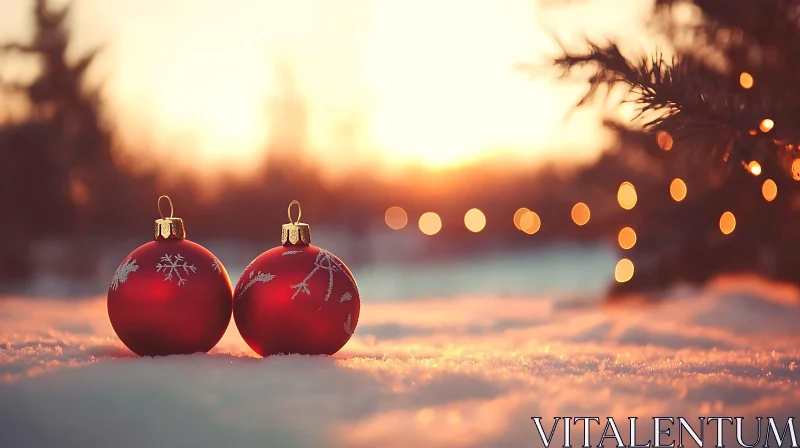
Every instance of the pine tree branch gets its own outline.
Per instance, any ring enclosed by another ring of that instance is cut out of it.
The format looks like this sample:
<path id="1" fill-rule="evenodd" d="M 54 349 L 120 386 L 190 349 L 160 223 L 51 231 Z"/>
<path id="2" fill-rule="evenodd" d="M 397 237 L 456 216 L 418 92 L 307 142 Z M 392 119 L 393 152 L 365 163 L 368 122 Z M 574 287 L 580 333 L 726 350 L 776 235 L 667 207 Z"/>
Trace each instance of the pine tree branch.
<path id="1" fill-rule="evenodd" d="M 642 126 L 646 132 L 667 131 L 676 139 L 681 139 L 683 150 L 697 152 L 696 156 L 707 156 L 725 161 L 739 162 L 761 157 L 782 155 L 788 150 L 798 157 L 797 146 L 800 142 L 800 107 L 791 94 L 788 99 L 782 96 L 786 92 L 769 85 L 748 90 L 739 85 L 738 77 L 713 70 L 691 55 L 673 58 L 668 64 L 661 55 L 632 62 L 622 54 L 617 45 L 612 43 L 604 47 L 589 43 L 589 51 L 581 54 L 566 52 L 553 63 L 563 70 L 562 77 L 567 77 L 577 68 L 591 66 L 595 70 L 588 80 L 589 90 L 575 106 L 585 105 L 597 96 L 600 86 L 625 85 L 632 96 L 630 100 L 638 106 L 637 119 L 643 120 Z M 760 128 L 766 118 L 775 123 L 773 128 Z M 656 117 L 644 120 L 644 116 Z"/>

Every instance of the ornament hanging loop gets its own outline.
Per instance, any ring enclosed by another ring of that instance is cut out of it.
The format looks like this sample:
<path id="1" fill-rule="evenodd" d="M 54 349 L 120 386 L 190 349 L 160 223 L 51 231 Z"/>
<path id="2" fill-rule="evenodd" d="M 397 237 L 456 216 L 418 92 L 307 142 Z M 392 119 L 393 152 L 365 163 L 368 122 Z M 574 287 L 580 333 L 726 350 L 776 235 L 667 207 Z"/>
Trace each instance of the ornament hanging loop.
<path id="1" fill-rule="evenodd" d="M 302 213 L 301 207 L 299 201 L 293 200 L 288 207 L 288 211 L 289 223 L 282 226 L 282 234 L 281 241 L 283 245 L 290 246 L 305 246 L 310 245 L 311 241 L 309 224 L 301 223 L 300 220 Z M 296 219 L 292 218 L 292 206 L 297 205 L 298 212 Z"/>
<path id="2" fill-rule="evenodd" d="M 165 219 L 164 213 L 163 212 L 161 208 L 161 200 L 165 198 L 168 202 L 170 211 L 169 216 L 167 219 L 172 219 L 174 216 L 174 207 L 170 197 L 166 195 L 163 195 L 158 198 L 157 205 L 159 213 L 160 213 L 161 219 Z M 298 206 L 299 208 L 299 203 Z"/>
<path id="3" fill-rule="evenodd" d="M 155 222 L 155 230 L 154 234 L 155 240 L 185 239 L 186 234 L 183 222 L 180 218 L 174 217 L 174 207 L 171 199 L 168 195 L 163 195 L 158 198 L 157 205 L 161 219 L 157 219 Z M 165 217 L 162 208 L 162 199 L 166 199 L 169 205 L 169 216 Z"/>
<path id="4" fill-rule="evenodd" d="M 295 200 L 292 200 L 289 205 L 287 211 L 288 213 L 289 223 L 295 225 L 299 224 L 300 223 L 300 219 L 302 215 L 302 210 L 299 201 Z M 298 212 L 296 220 L 292 218 L 292 207 L 293 205 L 297 205 Z"/>

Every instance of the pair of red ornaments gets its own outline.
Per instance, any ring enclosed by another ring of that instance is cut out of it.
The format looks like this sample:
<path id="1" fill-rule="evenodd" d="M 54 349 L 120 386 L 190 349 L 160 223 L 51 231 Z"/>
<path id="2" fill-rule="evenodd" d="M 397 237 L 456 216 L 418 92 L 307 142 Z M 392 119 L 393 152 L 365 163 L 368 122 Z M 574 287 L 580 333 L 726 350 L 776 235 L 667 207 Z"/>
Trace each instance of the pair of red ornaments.
<path id="1" fill-rule="evenodd" d="M 107 303 L 110 322 L 121 341 L 139 356 L 151 356 L 207 352 L 217 344 L 227 329 L 232 315 L 243 340 L 260 356 L 283 354 L 332 355 L 341 349 L 351 337 L 358 321 L 360 309 L 360 297 L 354 277 L 345 264 L 330 252 L 312 245 L 309 225 L 300 222 L 300 204 L 294 200 L 289 206 L 289 223 L 282 226 L 282 245 L 264 252 L 248 265 L 234 288 L 222 263 L 207 249 L 187 239 L 182 220 L 173 216 L 172 201 L 163 195 L 158 202 L 161 219 L 156 220 L 154 240 L 139 247 L 129 254 L 118 268 L 109 287 Z M 171 214 L 165 218 L 160 208 L 162 199 L 167 199 Z M 297 205 L 298 215 L 296 221 L 291 218 L 292 205 Z"/>

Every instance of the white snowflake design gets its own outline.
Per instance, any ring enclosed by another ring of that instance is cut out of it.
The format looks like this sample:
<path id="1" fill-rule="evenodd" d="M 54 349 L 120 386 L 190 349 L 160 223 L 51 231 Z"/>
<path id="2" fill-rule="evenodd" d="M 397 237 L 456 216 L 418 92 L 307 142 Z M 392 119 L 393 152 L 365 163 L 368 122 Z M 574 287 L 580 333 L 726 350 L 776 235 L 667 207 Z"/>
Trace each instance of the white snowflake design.
<path id="1" fill-rule="evenodd" d="M 240 279 L 237 283 L 234 290 L 234 297 L 238 296 L 240 293 L 243 286 L 243 284 Z M 244 269 L 242 272 L 242 279 L 250 267 L 255 263 L 256 259 L 253 259 Z"/>
<path id="2" fill-rule="evenodd" d="M 214 257 L 212 260 L 212 269 L 216 271 L 217 273 L 221 274 L 222 272 L 221 266 L 218 259 Z"/>
<path id="3" fill-rule="evenodd" d="M 161 257 L 161 263 L 156 264 L 157 272 L 163 272 L 165 276 L 163 281 L 170 281 L 177 277 L 179 286 L 182 286 L 187 280 L 186 278 L 182 277 L 180 269 L 183 269 L 183 273 L 188 276 L 188 275 L 197 271 L 197 269 L 194 265 L 190 265 L 186 262 L 184 257 L 179 254 L 174 255 L 174 261 L 171 255 L 166 254 Z"/>
<path id="4" fill-rule="evenodd" d="M 136 264 L 136 260 L 133 260 L 129 257 L 124 263 L 119 266 L 114 275 L 110 286 L 112 290 L 117 290 L 121 284 L 126 282 L 129 274 L 138 270 L 139 266 Z"/>
<path id="5" fill-rule="evenodd" d="M 352 294 L 349 292 L 345 292 L 341 298 L 340 301 L 340 303 L 347 301 L 350 301 L 352 298 Z"/>
<path id="6" fill-rule="evenodd" d="M 353 330 L 351 327 L 351 314 L 348 314 L 347 320 L 344 324 L 344 330 L 347 335 L 351 335 L 353 334 Z"/>
<path id="7" fill-rule="evenodd" d="M 320 269 L 328 271 L 329 279 L 327 292 L 323 301 L 328 301 L 332 293 L 334 282 L 334 272 L 343 272 L 351 282 L 354 288 L 356 287 L 355 283 L 346 272 L 344 268 L 334 257 L 330 252 L 324 250 L 320 250 L 315 261 L 315 267 L 306 277 L 302 282 L 291 286 L 295 291 L 291 298 L 292 301 L 300 292 L 304 292 L 305 294 L 310 296 L 311 293 L 308 287 L 308 282 Z"/>
<path id="8" fill-rule="evenodd" d="M 250 273 L 248 282 L 241 288 L 237 295 L 238 296 L 244 293 L 248 289 L 256 283 L 260 282 L 265 283 L 273 280 L 276 276 L 272 274 L 259 271 L 257 275 L 254 271 Z"/>
<path id="9" fill-rule="evenodd" d="M 282 253 L 281 256 L 292 255 L 300 253 L 302 251 L 290 250 L 292 251 L 287 251 Z"/>

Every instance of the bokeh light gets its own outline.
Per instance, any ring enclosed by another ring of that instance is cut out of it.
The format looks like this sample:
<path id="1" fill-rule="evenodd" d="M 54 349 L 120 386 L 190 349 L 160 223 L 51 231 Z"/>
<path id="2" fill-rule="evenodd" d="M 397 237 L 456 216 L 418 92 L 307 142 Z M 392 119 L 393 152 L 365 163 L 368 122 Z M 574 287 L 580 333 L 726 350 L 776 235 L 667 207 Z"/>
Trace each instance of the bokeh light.
<path id="1" fill-rule="evenodd" d="M 617 196 L 618 202 L 621 207 L 626 210 L 631 210 L 636 205 L 637 201 L 637 194 L 633 185 L 629 182 L 623 182 L 619 187 Z"/>
<path id="2" fill-rule="evenodd" d="M 407 225 L 408 217 L 406 211 L 400 207 L 394 206 L 386 210 L 385 216 L 385 221 L 388 226 L 394 230 L 398 230 L 403 228 Z"/>
<path id="3" fill-rule="evenodd" d="M 763 120 L 762 121 L 759 126 L 760 130 L 765 133 L 768 132 L 774 128 L 774 120 L 768 118 Z"/>
<path id="4" fill-rule="evenodd" d="M 91 198 L 91 191 L 83 178 L 75 176 L 71 176 L 69 183 L 69 196 L 73 203 L 77 205 L 86 205 Z"/>
<path id="5" fill-rule="evenodd" d="M 668 132 L 664 131 L 659 131 L 656 138 L 657 142 L 660 148 L 665 151 L 669 151 L 673 145 L 673 138 Z"/>
<path id="6" fill-rule="evenodd" d="M 778 192 L 776 183 L 771 179 L 766 179 L 762 185 L 762 194 L 765 200 L 769 202 L 773 201 L 776 197 Z"/>
<path id="7" fill-rule="evenodd" d="M 762 168 L 759 162 L 758 162 L 754 160 L 748 163 L 746 167 L 749 172 L 755 176 L 759 176 L 762 172 Z"/>
<path id="8" fill-rule="evenodd" d="M 793 160 L 791 167 L 792 176 L 794 180 L 796 180 L 800 181 L 800 158 L 797 158 Z"/>
<path id="9" fill-rule="evenodd" d="M 615 280 L 620 283 L 628 282 L 633 276 L 634 272 L 634 265 L 632 261 L 626 258 L 622 258 L 624 259 L 619 260 L 615 268 Z"/>
<path id="10" fill-rule="evenodd" d="M 464 219 L 465 226 L 469 230 L 476 233 L 484 229 L 486 225 L 486 218 L 483 212 L 477 208 L 473 208 L 466 212 Z"/>
<path id="11" fill-rule="evenodd" d="M 636 244 L 637 238 L 635 231 L 630 227 L 625 227 L 619 232 L 618 237 L 618 242 L 620 247 L 625 250 L 632 248 Z"/>
<path id="12" fill-rule="evenodd" d="M 524 215 L 530 211 L 528 208 L 524 207 L 518 209 L 515 213 L 513 218 L 514 226 L 519 230 L 524 230 L 521 226 L 521 220 Z"/>
<path id="13" fill-rule="evenodd" d="M 736 221 L 735 217 L 732 212 L 726 211 L 720 216 L 719 226 L 720 230 L 723 234 L 727 235 L 733 232 L 736 225 Z"/>
<path id="14" fill-rule="evenodd" d="M 419 227 L 422 232 L 427 235 L 433 235 L 437 233 L 441 230 L 442 226 L 442 222 L 438 214 L 431 212 L 427 212 L 420 216 L 419 223 Z"/>
<path id="15" fill-rule="evenodd" d="M 578 201 L 573 207 L 571 211 L 571 216 L 574 223 L 580 226 L 584 225 L 589 222 L 590 216 L 590 211 L 588 206 L 584 203 Z"/>
<path id="16" fill-rule="evenodd" d="M 685 199 L 687 195 L 687 187 L 684 181 L 679 178 L 675 178 L 671 183 L 669 189 L 670 195 L 674 201 L 679 202 Z"/>
<path id="17" fill-rule="evenodd" d="M 520 220 L 520 230 L 528 234 L 534 234 L 540 229 L 541 225 L 541 221 L 539 216 L 534 212 L 529 210 L 525 213 L 524 213 Z"/>
<path id="18" fill-rule="evenodd" d="M 744 89 L 748 89 L 752 88 L 754 84 L 754 80 L 753 76 L 746 72 L 742 72 L 740 75 L 739 80 L 740 84 Z"/>

